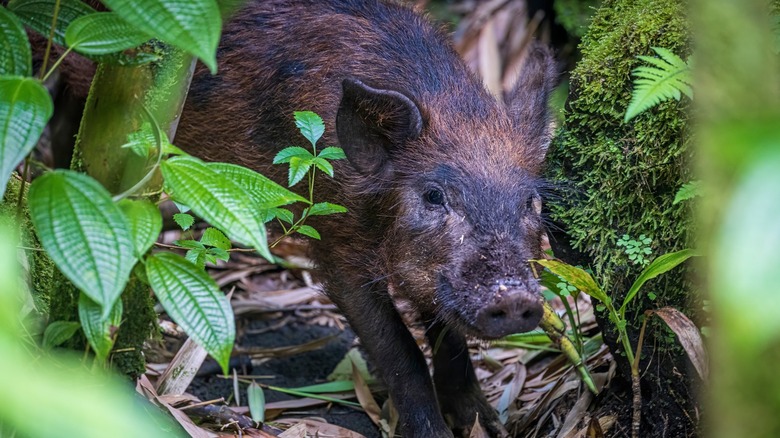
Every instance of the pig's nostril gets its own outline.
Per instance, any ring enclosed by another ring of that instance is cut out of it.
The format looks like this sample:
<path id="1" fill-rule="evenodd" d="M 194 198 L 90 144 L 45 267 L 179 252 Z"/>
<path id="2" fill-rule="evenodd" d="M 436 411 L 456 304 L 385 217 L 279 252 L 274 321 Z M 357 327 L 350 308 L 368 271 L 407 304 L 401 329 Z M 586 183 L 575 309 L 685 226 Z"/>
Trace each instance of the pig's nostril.
<path id="1" fill-rule="evenodd" d="M 491 319 L 495 319 L 496 320 L 500 319 L 504 319 L 507 315 L 505 311 L 500 309 L 495 309 L 491 311 L 489 315 Z"/>
<path id="2" fill-rule="evenodd" d="M 533 317 L 534 316 L 534 312 L 530 310 L 526 310 L 522 313 L 521 318 L 524 319 L 529 319 Z"/>

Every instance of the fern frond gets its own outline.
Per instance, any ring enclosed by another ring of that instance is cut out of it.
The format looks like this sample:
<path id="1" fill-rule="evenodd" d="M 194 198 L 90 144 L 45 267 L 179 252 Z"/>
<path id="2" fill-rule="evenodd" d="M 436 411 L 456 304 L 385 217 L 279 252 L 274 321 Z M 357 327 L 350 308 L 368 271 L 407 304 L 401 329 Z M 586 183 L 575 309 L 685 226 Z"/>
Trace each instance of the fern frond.
<path id="1" fill-rule="evenodd" d="M 650 65 L 641 66 L 634 69 L 631 74 L 636 77 L 632 97 L 625 114 L 624 123 L 650 108 L 662 102 L 673 98 L 679 101 L 683 94 L 692 99 L 693 95 L 690 63 L 686 62 L 666 48 L 653 47 L 652 49 L 661 57 L 638 56 L 637 58 Z"/>

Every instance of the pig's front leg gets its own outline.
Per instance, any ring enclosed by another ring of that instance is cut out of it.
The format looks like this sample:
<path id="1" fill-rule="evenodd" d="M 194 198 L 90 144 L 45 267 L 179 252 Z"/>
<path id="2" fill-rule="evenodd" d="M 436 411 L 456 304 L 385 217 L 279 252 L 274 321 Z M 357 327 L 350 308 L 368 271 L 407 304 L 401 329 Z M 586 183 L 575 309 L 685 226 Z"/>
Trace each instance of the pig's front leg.
<path id="1" fill-rule="evenodd" d="M 433 350 L 434 378 L 435 389 L 445 418 L 455 432 L 456 436 L 468 437 L 478 414 L 482 426 L 490 436 L 501 437 L 506 436 L 506 432 L 501 424 L 494 408 L 489 404 L 481 390 L 470 359 L 465 337 L 454 329 L 446 329 L 444 325 L 439 322 L 429 322 L 426 334 L 430 345 Z"/>
<path id="2" fill-rule="evenodd" d="M 433 438 L 453 436 L 443 419 L 437 404 L 432 383 L 424 357 L 410 333 L 402 321 L 387 292 L 376 287 L 360 286 L 358 281 L 348 283 L 342 280 L 329 281 L 326 287 L 327 293 L 345 315 L 387 386 L 393 401 L 399 413 L 403 437 Z"/>

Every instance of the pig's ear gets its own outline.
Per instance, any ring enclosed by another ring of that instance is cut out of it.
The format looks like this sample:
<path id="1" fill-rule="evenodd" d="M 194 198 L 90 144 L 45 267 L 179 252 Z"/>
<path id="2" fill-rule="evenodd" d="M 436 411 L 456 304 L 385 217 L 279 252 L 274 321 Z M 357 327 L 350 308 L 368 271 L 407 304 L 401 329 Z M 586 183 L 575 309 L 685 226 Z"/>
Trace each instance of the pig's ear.
<path id="1" fill-rule="evenodd" d="M 361 173 L 367 175 L 381 173 L 386 170 L 388 157 L 403 144 L 420 136 L 423 126 L 422 115 L 417 105 L 406 96 L 396 91 L 371 88 L 357 79 L 347 78 L 342 83 L 343 93 L 336 120 L 336 129 L 339 142 L 350 162 Z"/>
<path id="2" fill-rule="evenodd" d="M 554 58 L 550 50 L 541 44 L 534 43 L 523 66 L 513 90 L 505 98 L 510 114 L 520 131 L 524 133 L 531 149 L 530 151 L 539 162 L 543 160 L 552 135 L 552 121 L 548 104 L 548 100 L 557 82 L 557 71 Z"/>

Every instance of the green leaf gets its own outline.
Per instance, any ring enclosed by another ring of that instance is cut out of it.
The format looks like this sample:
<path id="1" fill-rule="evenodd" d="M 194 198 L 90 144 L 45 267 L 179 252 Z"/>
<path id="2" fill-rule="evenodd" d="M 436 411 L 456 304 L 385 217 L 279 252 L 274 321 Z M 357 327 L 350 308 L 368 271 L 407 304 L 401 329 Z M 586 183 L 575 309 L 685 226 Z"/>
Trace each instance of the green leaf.
<path id="1" fill-rule="evenodd" d="M 188 251 L 185 255 L 185 259 L 192 263 L 200 269 L 205 269 L 205 265 L 207 258 L 206 248 L 195 248 Z"/>
<path id="2" fill-rule="evenodd" d="M 312 159 L 303 159 L 296 157 L 292 157 L 289 163 L 288 184 L 289 188 L 295 185 L 302 180 L 309 170 L 312 164 Z"/>
<path id="3" fill-rule="evenodd" d="M 114 335 L 122 320 L 123 312 L 123 304 L 121 299 L 116 301 L 110 313 L 107 317 L 103 317 L 101 306 L 90 299 L 86 295 L 82 293 L 79 298 L 78 306 L 79 318 L 86 337 L 99 363 L 104 363 L 113 347 L 115 339 Z"/>
<path id="4" fill-rule="evenodd" d="M 28 198 L 31 218 L 43 247 L 63 274 L 83 292 L 102 307 L 103 317 L 107 317 L 126 284 L 130 273 L 137 259 L 133 255 L 134 250 L 129 226 L 119 207 L 113 202 L 109 193 L 93 178 L 73 171 L 57 170 L 37 178 L 31 185 Z"/>
<path id="5" fill-rule="evenodd" d="M 0 76 L 0 193 L 5 193 L 6 185 L 13 170 L 35 146 L 53 111 L 53 105 L 48 92 L 38 81 L 30 78 Z"/>
<path id="6" fill-rule="evenodd" d="M 332 147 L 327 147 L 322 150 L 318 155 L 319 159 L 320 158 L 331 160 L 335 160 L 346 159 L 346 156 L 342 148 L 336 147 Z"/>
<path id="7" fill-rule="evenodd" d="M 136 200 L 124 199 L 117 203 L 128 222 L 135 249 L 135 255 L 139 258 L 148 251 L 157 239 L 162 230 L 162 217 L 157 207 L 148 200 Z"/>
<path id="8" fill-rule="evenodd" d="M 147 276 L 158 299 L 170 317 L 185 330 L 188 335 L 208 352 L 221 366 L 224 373 L 228 374 L 228 365 L 235 337 L 234 315 L 228 300 L 211 277 L 181 256 L 171 253 L 161 252 L 148 257 L 146 263 Z"/>
<path id="9" fill-rule="evenodd" d="M 175 213 L 173 217 L 174 222 L 181 227 L 183 231 L 187 231 L 194 223 L 194 218 L 192 215 L 185 213 Z"/>
<path id="10" fill-rule="evenodd" d="M 354 383 L 350 380 L 338 380 L 330 382 L 312 385 L 302 387 L 292 388 L 291 389 L 298 392 L 302 392 L 318 394 L 325 394 L 330 393 L 354 391 Z M 546 339 L 549 343 L 549 338 Z"/>
<path id="11" fill-rule="evenodd" d="M 653 47 L 653 49 L 661 58 L 638 56 L 639 59 L 655 66 L 640 66 L 633 70 L 632 74 L 640 79 L 634 79 L 634 88 L 631 101 L 628 106 L 624 119 L 625 123 L 641 113 L 665 100 L 673 99 L 680 100 L 682 92 L 690 98 L 693 98 L 691 71 L 691 67 L 675 54 L 664 48 Z"/>
<path id="12" fill-rule="evenodd" d="M 224 231 L 235 241 L 252 246 L 264 257 L 270 261 L 274 260 L 268 247 L 265 227 L 259 210 L 254 207 L 253 199 L 245 189 L 223 174 L 219 173 L 198 159 L 187 156 L 169 158 L 161 164 L 161 170 L 169 193 L 176 199 L 190 206 L 195 213 L 213 225 Z"/>
<path id="13" fill-rule="evenodd" d="M 212 74 L 216 73 L 216 51 L 220 36 L 222 20 L 216 0 L 136 0 L 132 1 L 118 0 L 103 0 L 103 3 L 129 23 L 138 29 L 152 36 L 195 55 L 203 61 L 209 68 Z"/>
<path id="14" fill-rule="evenodd" d="M 293 224 L 294 218 L 293 213 L 289 210 L 282 208 L 274 208 L 266 210 L 269 216 L 266 222 L 272 220 L 273 218 L 277 218 L 280 220 L 289 224 Z"/>
<path id="15" fill-rule="evenodd" d="M 297 232 L 303 235 L 319 240 L 321 239 L 321 237 L 318 231 L 312 227 L 308 225 L 302 225 L 296 229 Z"/>
<path id="16" fill-rule="evenodd" d="M 212 169 L 229 178 L 235 183 L 245 189 L 252 198 L 255 208 L 267 209 L 290 204 L 296 202 L 304 202 L 308 203 L 308 200 L 256 172 L 241 166 L 225 163 L 208 163 L 207 165 Z"/>
<path id="17" fill-rule="evenodd" d="M 582 292 L 606 304 L 610 304 L 611 300 L 607 294 L 599 287 L 590 274 L 580 268 L 575 267 L 559 261 L 553 260 L 540 260 L 533 261 L 547 268 L 555 274 L 559 276 Z"/>
<path id="18" fill-rule="evenodd" d="M 78 52 L 93 55 L 102 55 L 117 52 L 136 47 L 149 40 L 150 37 L 125 21 L 117 14 L 112 12 L 98 12 L 78 18 L 71 23 L 66 32 L 66 44 Z"/>
<path id="19" fill-rule="evenodd" d="M 702 181 L 698 180 L 694 180 L 684 184 L 681 187 L 677 192 L 673 201 L 673 206 L 683 201 L 691 199 L 701 195 L 702 189 Z"/>
<path id="20" fill-rule="evenodd" d="M 325 129 L 323 121 L 321 117 L 315 113 L 310 111 L 302 111 L 298 112 L 294 112 L 295 123 L 304 137 L 311 143 L 313 147 L 316 147 L 316 143 L 322 136 Z"/>
<path id="21" fill-rule="evenodd" d="M 81 326 L 78 322 L 70 321 L 56 321 L 49 324 L 46 328 L 43 336 L 42 345 L 44 349 L 50 349 L 58 346 L 70 339 Z"/>
<path id="22" fill-rule="evenodd" d="M 286 148 L 282 150 L 275 156 L 273 160 L 273 164 L 289 163 L 292 158 L 296 157 L 302 159 L 313 159 L 314 157 L 311 152 L 301 147 L 296 146 L 292 146 Z"/>
<path id="23" fill-rule="evenodd" d="M 334 169 L 331 163 L 324 159 L 319 157 L 312 159 L 313 164 L 319 169 L 331 177 L 335 176 L 334 175 Z"/>
<path id="24" fill-rule="evenodd" d="M 7 9 L 0 7 L 0 48 L 0 75 L 29 76 L 32 74 L 31 60 L 31 51 L 29 42 L 23 26 L 19 19 Z"/>
<path id="25" fill-rule="evenodd" d="M 184 248 L 195 249 L 205 249 L 205 247 L 201 242 L 193 240 L 177 240 L 173 243 L 179 246 Z"/>
<path id="26" fill-rule="evenodd" d="M 225 250 L 221 248 L 217 248 L 216 247 L 212 248 L 207 249 L 207 255 L 212 256 L 216 259 L 227 261 L 229 260 L 229 253 Z M 212 263 L 216 263 L 215 259 Z"/>
<path id="27" fill-rule="evenodd" d="M 41 35 L 48 37 L 52 21 L 56 0 L 10 0 L 8 6 L 8 8 L 21 19 L 24 24 Z M 60 8 L 55 28 L 54 37 L 53 42 L 62 46 L 66 46 L 65 37 L 67 28 L 72 22 L 78 18 L 95 12 L 95 10 L 80 0 L 60 0 Z"/>
<path id="28" fill-rule="evenodd" d="M 247 387 L 247 395 L 251 418 L 256 422 L 260 423 L 264 422 L 265 416 L 265 398 L 263 390 L 257 383 L 253 382 Z"/>
<path id="29" fill-rule="evenodd" d="M 344 213 L 348 210 L 346 208 L 340 205 L 326 202 L 317 203 L 308 208 L 308 216 L 328 215 L 333 214 L 340 213 Z"/>
<path id="30" fill-rule="evenodd" d="M 633 300 L 645 282 L 658 276 L 674 268 L 685 261 L 689 258 L 697 255 L 695 251 L 690 249 L 687 249 L 659 256 L 648 265 L 637 278 L 629 290 L 620 308 L 620 314 L 624 317 L 627 305 Z"/>
<path id="31" fill-rule="evenodd" d="M 232 247 L 230 240 L 219 230 L 213 227 L 209 227 L 204 231 L 203 235 L 200 240 L 203 245 L 207 245 L 227 251 Z"/>

